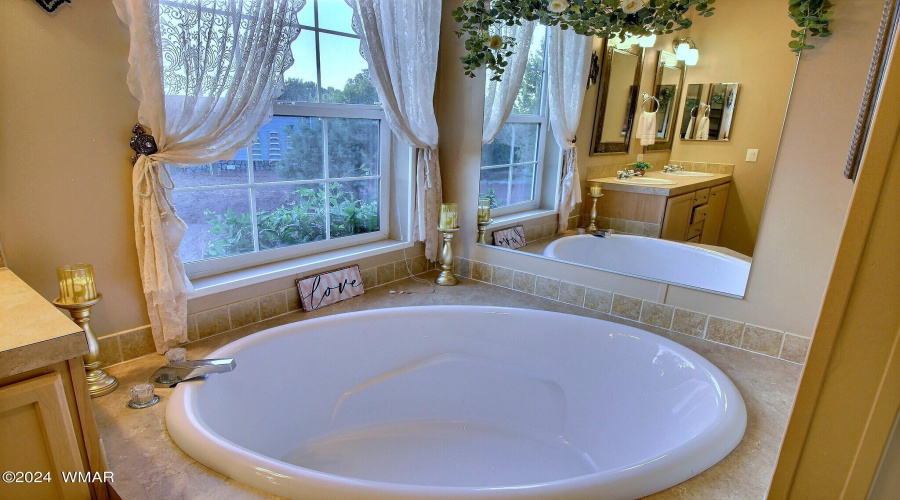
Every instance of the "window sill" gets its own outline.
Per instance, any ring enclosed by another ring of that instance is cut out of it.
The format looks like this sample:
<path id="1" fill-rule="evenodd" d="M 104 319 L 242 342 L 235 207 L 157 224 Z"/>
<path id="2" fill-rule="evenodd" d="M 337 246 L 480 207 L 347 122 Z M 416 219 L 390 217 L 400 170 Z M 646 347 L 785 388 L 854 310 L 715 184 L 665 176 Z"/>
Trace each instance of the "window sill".
<path id="1" fill-rule="evenodd" d="M 530 220 L 557 214 L 557 210 L 547 209 L 537 209 L 510 214 L 494 218 L 493 222 L 486 229 L 495 229 L 513 224 L 523 223 Z"/>
<path id="2" fill-rule="evenodd" d="M 308 273 L 339 265 L 351 263 L 360 259 L 413 247 L 413 243 L 394 240 L 381 240 L 381 241 L 354 246 L 247 268 L 204 277 L 190 279 L 195 289 L 189 296 L 190 299 L 206 296 L 293 275 Z"/>

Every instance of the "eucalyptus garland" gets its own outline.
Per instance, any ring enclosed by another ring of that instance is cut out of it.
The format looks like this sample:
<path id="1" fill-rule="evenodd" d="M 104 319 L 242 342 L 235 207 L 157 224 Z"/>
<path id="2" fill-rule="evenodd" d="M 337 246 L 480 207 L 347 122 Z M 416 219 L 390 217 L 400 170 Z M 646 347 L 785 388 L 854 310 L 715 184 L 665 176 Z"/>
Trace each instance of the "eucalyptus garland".
<path id="1" fill-rule="evenodd" d="M 452 14 L 461 27 L 454 33 L 460 37 L 465 36 L 466 55 L 461 57 L 466 75 L 473 77 L 477 68 L 485 65 L 492 74 L 491 79 L 499 80 L 510 56 L 515 40 L 511 37 L 502 37 L 495 27 L 502 25 L 520 25 L 523 20 L 537 21 L 546 26 L 558 26 L 562 29 L 573 29 L 576 33 L 604 38 L 673 33 L 691 27 L 692 21 L 686 16 L 693 7 L 700 16 L 707 17 L 713 15 L 715 0 L 494 0 L 490 2 L 483 0 L 466 0 L 461 7 L 454 10 Z"/>
<path id="2" fill-rule="evenodd" d="M 467 54 L 461 57 L 466 75 L 473 77 L 476 69 L 486 65 L 492 80 L 500 80 L 512 51 L 516 39 L 499 34 L 498 25 L 521 25 L 523 20 L 537 21 L 546 26 L 558 26 L 562 29 L 573 29 L 576 33 L 604 38 L 668 34 L 688 28 L 693 24 L 687 13 L 693 8 L 699 16 L 708 17 L 713 15 L 715 0 L 466 0 L 451 13 L 460 26 L 454 33 L 459 37 L 464 37 Z M 815 47 L 807 43 L 808 37 L 827 37 L 833 35 L 829 28 L 834 12 L 830 0 L 789 0 L 789 15 L 800 29 L 791 31 L 792 39 L 788 47 L 796 53 Z"/>
<path id="3" fill-rule="evenodd" d="M 792 51 L 799 53 L 805 49 L 811 49 L 815 47 L 807 43 L 807 38 L 811 36 L 824 38 L 831 36 L 830 23 L 834 14 L 832 2 L 825 0 L 789 0 L 789 15 L 796 23 L 800 30 L 792 30 L 791 34 L 794 39 L 788 44 Z"/>

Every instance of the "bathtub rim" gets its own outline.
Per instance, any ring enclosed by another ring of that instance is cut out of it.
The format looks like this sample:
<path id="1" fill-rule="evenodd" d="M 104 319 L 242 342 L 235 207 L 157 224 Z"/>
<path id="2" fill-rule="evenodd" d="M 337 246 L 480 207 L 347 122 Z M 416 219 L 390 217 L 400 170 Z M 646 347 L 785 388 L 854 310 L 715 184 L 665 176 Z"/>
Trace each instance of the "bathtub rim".
<path id="1" fill-rule="evenodd" d="M 588 234 L 574 234 L 561 237 L 549 243 L 541 253 L 529 254 L 534 256 L 555 262 L 577 266 L 585 268 L 652 282 L 715 294 L 738 299 L 744 299 L 749 284 L 750 274 L 752 267 L 752 256 L 747 260 L 740 259 L 714 250 L 685 242 L 677 242 L 638 235 L 617 233 L 610 236 L 614 238 L 624 237 L 631 238 L 637 238 L 665 242 L 673 244 L 684 244 L 694 250 L 715 255 L 729 260 L 733 260 L 747 265 L 747 279 L 744 285 L 744 290 L 740 295 L 721 290 L 703 287 L 620 271 L 608 268 L 602 268 L 553 256 L 549 256 L 545 253 L 557 246 L 559 242 L 567 238 L 578 237 L 598 237 Z M 521 253 L 515 250 L 501 247 L 493 247 L 503 250 Z"/>
<path id="2" fill-rule="evenodd" d="M 686 346 L 641 328 L 587 316 L 525 308 L 465 305 L 430 305 L 371 309 L 330 315 L 281 325 L 254 333 L 233 341 L 211 352 L 208 358 L 228 357 L 246 346 L 315 328 L 317 324 L 341 318 L 350 321 L 360 316 L 438 311 L 451 309 L 504 313 L 517 313 L 566 316 L 603 322 L 633 330 L 682 355 L 688 354 L 697 365 L 712 375 L 725 401 L 725 407 L 710 425 L 699 434 L 663 454 L 614 469 L 542 483 L 486 487 L 426 486 L 384 482 L 337 475 L 297 466 L 262 454 L 230 441 L 208 426 L 193 410 L 197 406 L 196 393 L 205 384 L 204 380 L 181 383 L 170 394 L 165 414 L 166 431 L 178 448 L 198 463 L 245 485 L 290 498 L 302 482 L 302 492 L 315 498 L 357 494 L 362 498 L 416 500 L 425 497 L 437 499 L 488 498 L 508 498 L 539 499 L 551 494 L 573 495 L 578 498 L 594 498 L 589 488 L 603 488 L 603 498 L 628 498 L 616 496 L 621 489 L 634 490 L 634 477 L 643 476 L 640 497 L 667 489 L 702 473 L 732 453 L 742 440 L 747 428 L 747 411 L 743 398 L 730 378 L 710 361 Z M 260 486 L 262 476 L 267 476 L 266 487 Z M 728 451 L 712 453 L 710 447 Z M 277 476 L 288 478 L 279 482 Z M 715 444 L 726 442 L 724 447 Z"/>

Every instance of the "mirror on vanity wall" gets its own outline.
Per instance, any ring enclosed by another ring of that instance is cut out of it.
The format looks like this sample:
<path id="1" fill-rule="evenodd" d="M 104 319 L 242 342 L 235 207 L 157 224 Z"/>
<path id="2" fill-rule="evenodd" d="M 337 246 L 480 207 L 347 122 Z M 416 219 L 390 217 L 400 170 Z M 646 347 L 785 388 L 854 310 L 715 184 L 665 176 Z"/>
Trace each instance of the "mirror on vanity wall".
<path id="1" fill-rule="evenodd" d="M 484 244 L 493 246 L 492 232 L 521 226 L 525 246 L 499 250 L 530 253 L 547 259 L 737 297 L 744 295 L 798 58 L 784 48 L 790 39 L 790 19 L 758 2 L 718 1 L 715 17 L 694 19 L 692 28 L 669 35 L 659 35 L 652 45 L 635 39 L 593 40 L 595 78 L 588 79 L 576 144 L 582 201 L 571 214 L 567 228 L 558 232 L 557 216 L 511 212 L 507 206 L 494 211 L 494 223 L 486 228 Z M 538 140 L 537 145 L 515 145 L 538 156 L 531 178 L 508 177 L 520 193 L 532 192 L 530 210 L 555 208 L 560 152 L 553 139 L 550 120 L 544 119 L 526 140 Z M 764 29 L 747 30 L 745 19 L 768 20 Z M 521 93 L 547 90 L 532 83 L 521 87 Z M 480 194 L 495 199 L 482 178 Z M 510 122 L 519 123 L 524 119 L 514 114 Z M 533 83 L 542 73 L 523 79 Z M 529 95 L 529 101 L 541 101 L 540 96 Z M 530 63 L 528 72 L 542 69 Z"/>

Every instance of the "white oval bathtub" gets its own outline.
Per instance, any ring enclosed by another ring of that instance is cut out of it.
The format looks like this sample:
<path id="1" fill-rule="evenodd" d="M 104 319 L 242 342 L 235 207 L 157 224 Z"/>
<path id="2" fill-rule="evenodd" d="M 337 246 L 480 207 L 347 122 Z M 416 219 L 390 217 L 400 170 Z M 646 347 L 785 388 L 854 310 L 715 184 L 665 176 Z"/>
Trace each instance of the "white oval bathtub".
<path id="1" fill-rule="evenodd" d="M 613 272 L 689 287 L 715 291 L 738 297 L 744 296 L 751 265 L 750 258 L 724 248 L 678 242 L 640 236 L 614 234 L 608 237 L 602 238 L 591 235 L 577 235 L 560 238 L 547 246 L 543 253 L 545 257 Z"/>
<path id="2" fill-rule="evenodd" d="M 210 357 L 235 357 L 235 371 L 181 384 L 172 393 L 165 416 L 169 434 L 182 450 L 201 463 L 232 478 L 265 491 L 290 498 L 365 499 L 598 499 L 632 499 L 665 489 L 694 476 L 724 458 L 741 440 L 747 420 L 743 400 L 730 380 L 706 359 L 677 343 L 636 328 L 590 318 L 533 310 L 468 306 L 433 306 L 372 310 L 303 321 L 256 333 L 215 351 Z"/>

